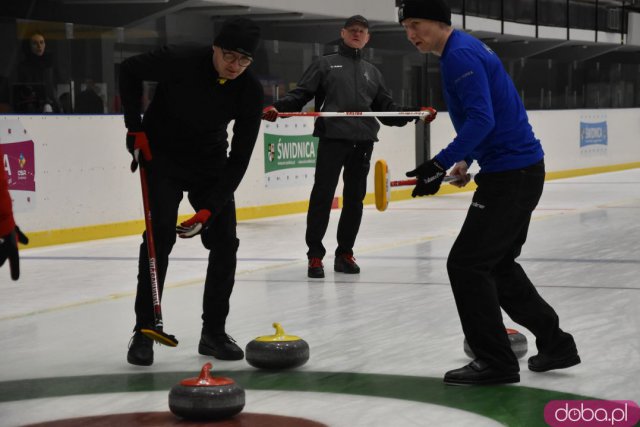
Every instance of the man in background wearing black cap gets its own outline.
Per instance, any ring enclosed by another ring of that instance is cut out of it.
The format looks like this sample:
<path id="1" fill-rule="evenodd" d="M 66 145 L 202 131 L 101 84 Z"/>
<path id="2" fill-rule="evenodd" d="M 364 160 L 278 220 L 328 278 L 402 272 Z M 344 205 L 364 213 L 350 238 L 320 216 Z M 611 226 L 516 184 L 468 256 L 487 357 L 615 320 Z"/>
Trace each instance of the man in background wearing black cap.
<path id="1" fill-rule="evenodd" d="M 539 140 L 535 138 L 522 102 L 513 83 L 495 53 L 480 41 L 465 33 L 451 28 L 451 11 L 443 0 L 404 0 L 399 9 L 399 21 L 405 29 L 409 40 L 422 53 L 433 53 L 439 56 L 444 96 L 457 135 L 451 143 L 433 158 L 406 174 L 419 178 L 412 196 L 422 196 L 436 194 L 447 170 L 452 167 L 451 175 L 461 177 L 458 186 L 467 185 L 466 173 L 473 160 L 478 160 L 480 172 L 475 179 L 477 187 L 465 221 L 448 257 L 447 269 L 463 330 L 476 359 L 466 366 L 445 373 L 444 382 L 450 384 L 499 384 L 519 382 L 519 363 L 511 348 L 502 318 L 501 308 L 516 322 L 530 330 L 535 336 L 539 353 L 528 360 L 529 369 L 536 372 L 569 367 L 581 363 L 573 337 L 560 329 L 558 316 L 539 294 L 516 260 L 526 239 L 531 216 L 541 196 L 545 177 L 544 154 Z"/>
<path id="2" fill-rule="evenodd" d="M 148 174 L 150 198 L 160 293 L 166 276 L 169 255 L 176 240 L 176 231 L 181 238 L 189 238 L 199 234 L 203 244 L 210 252 L 203 299 L 203 324 L 198 353 L 226 360 L 238 360 L 244 357 L 243 352 L 226 333 L 225 326 L 234 279 L 239 241 L 236 236 L 236 216 L 233 196 L 247 169 L 260 127 L 263 92 L 261 84 L 248 68 L 259 43 L 260 30 L 251 20 L 238 18 L 224 23 L 212 46 L 196 49 L 163 49 L 129 58 L 121 64 L 120 85 L 127 135 L 127 148 L 133 154 L 132 171 L 142 162 Z M 144 233 L 140 249 L 137 293 L 135 305 L 136 322 L 127 357 L 128 363 L 147 366 L 153 363 L 153 341 L 140 332 L 141 328 L 153 328 L 154 320 L 146 237 Z M 197 214 L 176 228 L 178 209 L 184 191 L 188 192 L 188 198 Z M 141 121 L 142 81 L 158 81 L 154 97 Z M 231 149 L 228 155 L 227 126 L 235 119 Z"/>
<path id="3" fill-rule="evenodd" d="M 353 256 L 353 249 L 362 218 L 363 204 L 374 141 L 377 141 L 379 125 L 375 118 L 317 118 L 313 135 L 319 137 L 314 186 L 310 197 L 307 218 L 306 241 L 308 248 L 308 278 L 324 278 L 324 269 L 322 260 L 327 251 L 321 242 L 328 226 L 332 202 L 341 171 L 344 166 L 343 205 L 337 232 L 337 247 L 335 251 L 334 271 L 349 274 L 357 274 L 361 271 Z M 300 111 L 314 96 L 316 110 L 332 112 L 357 111 L 395 111 L 408 110 L 393 102 L 379 70 L 373 65 L 362 58 L 362 50 L 370 38 L 368 21 L 359 14 L 347 19 L 341 32 L 341 39 L 337 53 L 326 55 L 313 62 L 303 75 L 296 88 L 271 106 L 265 107 L 263 119 L 275 122 L 279 112 L 289 112 Z M 401 118 L 379 118 L 384 125 L 402 126 L 413 119 Z M 435 110 L 429 109 L 434 113 L 424 119 L 431 122 L 435 116 Z"/>

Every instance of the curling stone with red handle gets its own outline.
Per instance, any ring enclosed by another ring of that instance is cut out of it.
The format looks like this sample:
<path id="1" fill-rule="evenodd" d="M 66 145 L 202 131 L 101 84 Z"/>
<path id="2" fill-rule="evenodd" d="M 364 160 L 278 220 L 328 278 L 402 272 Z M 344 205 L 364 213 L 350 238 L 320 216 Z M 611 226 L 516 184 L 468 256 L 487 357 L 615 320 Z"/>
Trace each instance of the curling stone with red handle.
<path id="1" fill-rule="evenodd" d="M 518 359 L 520 359 L 525 356 L 528 350 L 528 346 L 526 336 L 514 329 L 506 328 L 506 329 L 511 346 L 512 350 Z M 463 348 L 466 355 L 472 359 L 475 359 L 475 356 L 473 352 L 470 348 L 466 339 L 466 337 L 463 344 Z"/>
<path id="2" fill-rule="evenodd" d="M 245 391 L 230 378 L 224 377 L 214 377 L 210 376 L 211 363 L 206 363 L 202 368 L 199 377 L 185 379 L 171 389 L 169 396 L 169 407 L 172 413 L 182 418 L 194 420 L 215 420 L 232 417 L 242 411 L 245 404 Z"/>

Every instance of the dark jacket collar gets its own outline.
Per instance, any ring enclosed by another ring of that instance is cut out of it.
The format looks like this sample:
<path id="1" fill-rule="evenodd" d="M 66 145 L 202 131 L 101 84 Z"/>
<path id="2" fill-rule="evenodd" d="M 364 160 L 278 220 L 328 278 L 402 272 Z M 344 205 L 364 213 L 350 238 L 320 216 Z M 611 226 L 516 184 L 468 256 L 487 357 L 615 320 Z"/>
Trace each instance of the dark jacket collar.
<path id="1" fill-rule="evenodd" d="M 46 52 L 41 56 L 36 55 L 30 52 L 28 52 L 23 62 L 28 65 L 33 67 L 42 68 L 48 68 L 53 66 L 52 57 L 50 53 Z"/>
<path id="2" fill-rule="evenodd" d="M 360 59 L 362 56 L 362 49 L 355 49 L 348 46 L 341 40 L 339 43 L 339 48 L 338 53 L 343 56 L 350 58 L 356 59 Z"/>

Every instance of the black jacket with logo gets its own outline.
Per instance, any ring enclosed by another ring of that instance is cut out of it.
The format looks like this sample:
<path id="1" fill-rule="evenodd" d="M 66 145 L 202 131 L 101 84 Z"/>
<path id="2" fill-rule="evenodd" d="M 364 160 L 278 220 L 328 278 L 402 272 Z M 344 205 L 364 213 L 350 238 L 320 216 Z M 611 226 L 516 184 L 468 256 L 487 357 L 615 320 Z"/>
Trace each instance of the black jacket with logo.
<path id="1" fill-rule="evenodd" d="M 143 129 L 148 135 L 152 152 L 161 154 L 182 167 L 177 169 L 190 170 L 205 177 L 211 177 L 215 187 L 208 208 L 216 212 L 229 200 L 240 183 L 249 164 L 261 123 L 261 112 L 263 104 L 263 90 L 259 81 L 249 69 L 235 79 L 221 82 L 212 62 L 213 52 L 210 46 L 202 48 L 165 48 L 129 58 L 122 63 L 120 70 L 120 90 L 126 125 L 129 130 Z M 140 118 L 143 81 L 158 82 L 153 99 L 146 112 L 142 123 Z M 227 155 L 229 146 L 227 128 L 232 119 L 234 121 L 231 149 Z"/>
<path id="2" fill-rule="evenodd" d="M 332 112 L 359 111 L 363 112 L 378 111 L 399 111 L 412 110 L 395 104 L 386 87 L 381 72 L 372 64 L 362 58 L 362 50 L 350 48 L 341 42 L 337 53 L 326 55 L 315 60 L 304 73 L 296 87 L 285 96 L 272 105 L 281 112 L 291 112 L 300 111 L 312 98 L 316 97 L 316 110 Z M 345 139 L 357 141 L 376 141 L 379 128 L 376 118 L 371 117 L 318 118 L 315 123 L 314 136 L 335 139 Z M 396 118 L 379 118 L 384 125 L 401 126 L 414 119 L 403 117 Z"/>

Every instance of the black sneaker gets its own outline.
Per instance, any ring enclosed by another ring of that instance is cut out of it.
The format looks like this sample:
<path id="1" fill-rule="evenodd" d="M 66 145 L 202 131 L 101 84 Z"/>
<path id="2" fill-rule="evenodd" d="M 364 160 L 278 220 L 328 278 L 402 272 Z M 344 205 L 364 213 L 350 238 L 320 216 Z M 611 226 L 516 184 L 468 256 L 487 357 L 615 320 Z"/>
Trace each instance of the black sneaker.
<path id="1" fill-rule="evenodd" d="M 574 366 L 582 362 L 577 352 L 576 352 L 554 357 L 540 353 L 528 359 L 528 369 L 534 372 L 544 372 L 557 369 L 562 369 Z"/>
<path id="2" fill-rule="evenodd" d="M 317 257 L 309 258 L 308 271 L 308 278 L 323 278 L 325 277 L 322 259 Z"/>
<path id="3" fill-rule="evenodd" d="M 341 272 L 347 274 L 360 274 L 360 267 L 356 264 L 355 259 L 351 254 L 342 254 L 335 257 L 334 268 L 334 272 Z"/>
<path id="4" fill-rule="evenodd" d="M 444 383 L 450 385 L 492 385 L 516 383 L 520 381 L 520 376 L 517 371 L 511 372 L 494 369 L 481 359 L 476 359 L 467 365 L 461 368 L 449 371 L 444 375 Z"/>
<path id="5" fill-rule="evenodd" d="M 128 363 L 141 366 L 148 366 L 152 365 L 154 360 L 153 345 L 153 340 L 147 337 L 139 331 L 135 331 L 135 332 L 129 343 L 129 348 L 127 358 Z"/>
<path id="6" fill-rule="evenodd" d="M 222 360 L 240 360 L 244 358 L 244 352 L 236 343 L 234 339 L 225 333 L 215 334 L 207 334 L 202 332 L 198 350 L 200 354 L 212 356 L 217 359 Z"/>

